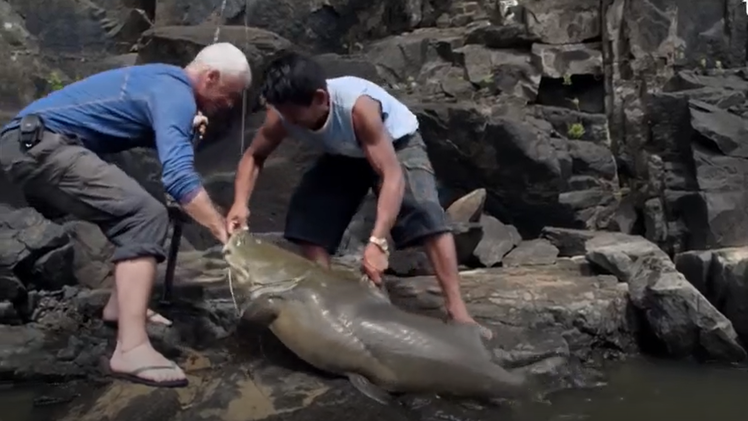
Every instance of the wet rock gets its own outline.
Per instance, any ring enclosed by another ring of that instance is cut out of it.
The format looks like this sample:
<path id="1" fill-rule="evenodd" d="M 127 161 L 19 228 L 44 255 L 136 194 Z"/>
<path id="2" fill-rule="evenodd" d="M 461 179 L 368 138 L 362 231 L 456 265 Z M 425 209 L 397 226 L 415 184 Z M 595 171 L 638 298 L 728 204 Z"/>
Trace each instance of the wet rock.
<path id="1" fill-rule="evenodd" d="M 506 255 L 503 260 L 503 265 L 506 267 L 530 266 L 541 265 L 550 265 L 555 263 L 559 254 L 559 250 L 548 241 L 543 239 L 526 241 L 521 242 L 518 246 Z"/>
<path id="2" fill-rule="evenodd" d="M 578 268 L 571 265 L 567 267 L 547 266 L 480 269 L 462 273 L 461 290 L 474 317 L 496 332 L 491 348 L 505 361 L 512 361 L 518 364 L 541 360 L 552 355 L 574 355 L 583 359 L 596 358 L 590 346 L 598 346 L 613 355 L 636 348 L 631 333 L 635 330 L 627 316 L 627 286 L 608 279 L 582 275 Z M 408 310 L 443 318 L 443 301 L 438 284 L 432 276 L 388 280 L 389 297 L 398 305 Z"/>
<path id="3" fill-rule="evenodd" d="M 641 237 L 614 233 L 602 233 L 586 241 L 587 259 L 602 268 L 614 274 L 622 281 L 628 283 L 631 302 L 643 315 L 654 335 L 667 354 L 678 358 L 693 357 L 728 361 L 741 361 L 746 358 L 746 352 L 739 343 L 737 334 L 731 322 L 721 313 L 680 273 L 667 255 L 655 245 Z"/>
<path id="4" fill-rule="evenodd" d="M 484 267 L 490 267 L 498 265 L 507 254 L 523 240 L 516 228 L 510 225 L 506 225 L 497 219 L 487 215 L 482 215 L 479 220 L 483 230 L 483 236 L 479 243 L 473 252 L 473 261 Z"/>

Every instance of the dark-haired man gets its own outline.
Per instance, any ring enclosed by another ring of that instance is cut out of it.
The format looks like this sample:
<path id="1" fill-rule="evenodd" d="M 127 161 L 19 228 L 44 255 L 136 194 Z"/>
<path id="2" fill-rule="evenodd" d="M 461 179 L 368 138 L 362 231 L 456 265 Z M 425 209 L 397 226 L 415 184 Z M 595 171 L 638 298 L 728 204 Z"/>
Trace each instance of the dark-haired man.
<path id="1" fill-rule="evenodd" d="M 227 217 L 229 232 L 245 227 L 249 214 L 248 203 L 258 175 L 266 159 L 287 136 L 303 142 L 317 143 L 326 152 L 304 176 L 291 200 L 285 227 L 285 238 L 300 245 L 306 257 L 329 267 L 331 254 L 335 252 L 349 223 L 369 189 L 374 188 L 378 195 L 376 220 L 363 256 L 363 268 L 374 283 L 381 284 L 389 253 L 386 238 L 390 232 L 398 248 L 423 244 L 443 290 L 448 314 L 455 322 L 474 323 L 459 292 L 459 279 L 454 242 L 445 213 L 439 202 L 433 170 L 419 132 L 417 118 L 407 107 L 374 83 L 357 77 L 327 79 L 319 63 L 300 55 L 292 54 L 275 60 L 265 72 L 263 94 L 268 106 L 265 122 L 240 161 L 235 182 L 235 201 Z M 490 337 L 490 332 L 483 328 L 482 335 Z"/>

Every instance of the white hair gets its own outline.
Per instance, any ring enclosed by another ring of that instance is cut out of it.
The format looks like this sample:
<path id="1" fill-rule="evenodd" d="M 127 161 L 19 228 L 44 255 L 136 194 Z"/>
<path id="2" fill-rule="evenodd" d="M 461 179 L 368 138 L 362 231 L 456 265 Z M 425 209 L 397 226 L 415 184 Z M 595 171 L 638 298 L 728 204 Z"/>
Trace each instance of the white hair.
<path id="1" fill-rule="evenodd" d="M 247 88 L 252 84 L 252 75 L 251 68 L 245 55 L 242 51 L 231 43 L 222 42 L 209 45 L 201 50 L 187 67 L 194 67 L 218 71 L 223 76 L 227 76 L 232 78 L 243 79 Z"/>

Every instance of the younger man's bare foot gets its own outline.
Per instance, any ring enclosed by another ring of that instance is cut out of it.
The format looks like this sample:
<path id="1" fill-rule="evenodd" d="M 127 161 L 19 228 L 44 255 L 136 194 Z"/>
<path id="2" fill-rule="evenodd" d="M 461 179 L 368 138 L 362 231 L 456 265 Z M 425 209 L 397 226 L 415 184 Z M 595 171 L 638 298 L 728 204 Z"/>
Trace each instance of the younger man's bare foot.
<path id="1" fill-rule="evenodd" d="M 493 337 L 493 333 L 491 330 L 475 321 L 467 312 L 467 310 L 463 310 L 465 311 L 448 312 L 448 316 L 449 320 L 455 323 L 459 323 L 469 325 L 473 325 L 477 327 L 480 335 L 483 339 L 487 340 L 491 340 Z"/>
<path id="2" fill-rule="evenodd" d="M 109 362 L 109 366 L 112 376 L 123 380 L 155 387 L 185 387 L 188 383 L 185 374 L 181 368 L 158 352 L 147 342 L 125 351 L 119 342 Z"/>

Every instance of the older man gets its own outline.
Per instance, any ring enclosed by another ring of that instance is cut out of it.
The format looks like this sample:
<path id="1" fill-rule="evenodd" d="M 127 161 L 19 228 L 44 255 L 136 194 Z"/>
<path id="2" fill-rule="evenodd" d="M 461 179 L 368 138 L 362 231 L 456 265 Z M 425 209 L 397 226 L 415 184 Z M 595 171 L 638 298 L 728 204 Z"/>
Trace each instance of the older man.
<path id="1" fill-rule="evenodd" d="M 149 314 L 148 303 L 156 273 L 156 265 L 165 259 L 164 246 L 169 220 L 165 207 L 122 171 L 98 158 L 98 153 L 123 151 L 137 146 L 155 146 L 163 168 L 162 180 L 167 191 L 195 221 L 208 228 L 219 241 L 225 242 L 227 238 L 226 224 L 203 188 L 193 165 L 194 153 L 192 141 L 195 121 L 200 112 L 210 114 L 234 106 L 251 82 L 251 70 L 245 55 L 236 47 L 226 42 L 205 47 L 186 68 L 162 64 L 153 64 L 121 68 L 97 74 L 70 85 L 30 104 L 3 128 L 0 140 L 0 165 L 14 183 L 22 187 L 29 198 L 98 225 L 116 247 L 113 257 L 115 265 L 115 288 L 103 313 L 104 318 L 118 323 L 117 345 L 109 363 L 113 375 L 153 386 L 178 387 L 188 384 L 185 375 L 179 367 L 152 347 L 145 329 Z"/>

